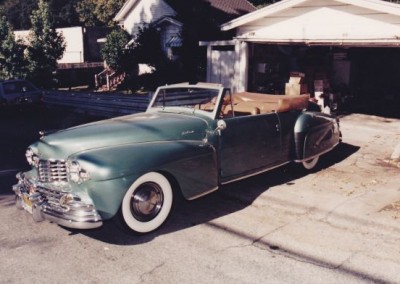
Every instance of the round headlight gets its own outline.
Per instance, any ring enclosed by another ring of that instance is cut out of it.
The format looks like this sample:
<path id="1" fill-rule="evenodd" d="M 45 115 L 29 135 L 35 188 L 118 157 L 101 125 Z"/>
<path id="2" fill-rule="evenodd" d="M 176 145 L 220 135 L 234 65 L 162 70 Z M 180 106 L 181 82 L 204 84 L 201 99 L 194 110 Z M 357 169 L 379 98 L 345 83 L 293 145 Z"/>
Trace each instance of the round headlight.
<path id="1" fill-rule="evenodd" d="M 26 151 L 25 155 L 28 163 L 29 165 L 34 166 L 36 167 L 38 164 L 39 159 L 38 157 L 30 147 L 26 150 Z"/>
<path id="2" fill-rule="evenodd" d="M 86 171 L 81 168 L 80 164 L 76 161 L 69 161 L 67 164 L 67 168 L 69 176 L 70 181 L 77 183 L 81 183 L 86 180 L 89 179 L 89 175 Z"/>
<path id="3" fill-rule="evenodd" d="M 69 163 L 69 176 L 71 181 L 78 183 L 80 180 L 79 174 L 80 170 L 80 166 L 78 162 L 74 161 L 73 161 Z"/>

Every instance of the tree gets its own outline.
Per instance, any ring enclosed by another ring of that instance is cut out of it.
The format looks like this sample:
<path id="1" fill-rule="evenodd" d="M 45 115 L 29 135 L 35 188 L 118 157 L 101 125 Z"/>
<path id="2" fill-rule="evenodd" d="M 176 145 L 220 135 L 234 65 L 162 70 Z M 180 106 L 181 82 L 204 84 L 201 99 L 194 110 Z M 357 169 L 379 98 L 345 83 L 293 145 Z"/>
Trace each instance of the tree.
<path id="1" fill-rule="evenodd" d="M 29 18 L 33 10 L 37 8 L 37 0 L 5 0 L 2 6 L 9 21 L 14 30 L 21 30 L 30 29 L 31 25 Z"/>
<path id="2" fill-rule="evenodd" d="M 96 0 L 83 0 L 79 2 L 78 2 L 76 6 L 76 10 L 79 16 L 79 18 L 80 22 L 84 24 L 86 26 L 98 26 L 102 24 L 98 19 L 94 11 L 96 10 Z"/>
<path id="3" fill-rule="evenodd" d="M 184 80 L 191 81 L 196 81 L 205 76 L 206 64 L 206 51 L 204 48 L 199 46 L 199 41 L 206 40 L 223 40 L 225 35 L 221 33 L 218 22 L 218 17 L 221 17 L 221 14 L 216 12 L 210 4 L 209 2 L 201 0 L 193 0 L 189 1 L 181 0 L 173 0 L 180 4 L 180 10 L 178 11 L 179 19 L 183 24 L 181 35 L 183 42 L 181 49 L 181 59 L 183 67 Z"/>
<path id="4" fill-rule="evenodd" d="M 126 74 L 125 80 L 122 87 L 133 90 L 141 88 L 152 89 L 160 85 L 173 82 L 174 78 L 176 80 L 177 71 L 176 64 L 168 60 L 162 49 L 160 34 L 158 30 L 151 26 L 143 25 L 133 39 L 126 31 L 120 28 L 115 29 L 108 35 L 102 51 L 103 58 L 111 69 L 117 72 Z M 146 64 L 154 68 L 153 74 L 138 75 L 138 64 Z"/>
<path id="5" fill-rule="evenodd" d="M 7 17 L 10 23 L 14 30 L 26 30 L 31 28 L 30 16 L 34 10 L 38 8 L 38 0 L 4 0 L 0 5 L 4 10 Z M 52 26 L 56 28 L 74 26 L 80 25 L 78 14 L 75 7 L 79 0 L 45 0 L 49 4 L 49 8 L 51 16 L 50 20 L 52 24 Z"/>
<path id="6" fill-rule="evenodd" d="M 132 55 L 138 63 L 144 63 L 149 65 L 153 67 L 159 67 L 163 64 L 166 59 L 166 57 L 162 49 L 161 42 L 161 38 L 160 33 L 154 26 L 144 25 L 139 28 L 137 33 L 132 41 Z"/>
<path id="7" fill-rule="evenodd" d="M 108 26 L 113 26 L 114 24 L 114 20 L 113 20 L 115 16 L 122 7 L 126 1 L 127 0 L 97 0 L 97 3 L 95 13 L 98 19 L 103 23 Z"/>
<path id="8" fill-rule="evenodd" d="M 130 54 L 130 49 L 128 46 L 129 40 L 130 42 L 131 37 L 128 32 L 120 28 L 116 28 L 106 37 L 106 41 L 101 51 L 103 59 L 110 68 L 118 72 L 126 72 L 127 63 L 130 61 L 128 58 Z"/>
<path id="9" fill-rule="evenodd" d="M 48 0 L 49 8 L 51 16 L 51 23 L 54 28 L 68 27 L 75 26 L 79 26 L 80 24 L 79 20 L 79 16 L 76 10 L 76 6 L 79 0 Z"/>
<path id="10" fill-rule="evenodd" d="M 138 31 L 134 39 L 133 40 L 131 54 L 131 61 L 136 67 L 138 63 L 146 64 L 152 67 L 154 71 L 150 74 L 145 74 L 132 76 L 131 81 L 132 83 L 136 83 L 137 88 L 141 88 L 154 90 L 158 86 L 168 83 L 173 83 L 180 77 L 178 65 L 174 62 L 169 60 L 164 52 L 162 46 L 160 33 L 154 26 L 148 25 L 143 25 Z"/>
<path id="11" fill-rule="evenodd" d="M 76 6 L 76 10 L 79 15 L 80 21 L 87 26 L 113 26 L 114 24 L 113 18 L 116 14 L 121 8 L 125 2 L 125 0 L 83 0 L 78 2 Z"/>
<path id="12" fill-rule="evenodd" d="M 15 78 L 19 77 L 20 78 L 25 77 L 26 73 L 26 61 L 24 57 L 24 50 L 25 48 L 21 42 L 15 40 L 15 37 L 12 29 L 5 16 L 1 14 L 0 19 L 0 78 L 5 79 Z"/>
<path id="13" fill-rule="evenodd" d="M 29 37 L 29 43 L 27 49 L 27 55 L 29 75 L 32 81 L 41 86 L 45 87 L 49 87 L 53 85 L 53 75 L 57 68 L 57 60 L 60 60 L 65 50 L 65 45 L 63 36 L 57 32 L 50 24 L 49 5 L 43 1 L 45 0 L 39 0 L 38 9 L 33 12 L 31 17 L 32 26 Z"/>

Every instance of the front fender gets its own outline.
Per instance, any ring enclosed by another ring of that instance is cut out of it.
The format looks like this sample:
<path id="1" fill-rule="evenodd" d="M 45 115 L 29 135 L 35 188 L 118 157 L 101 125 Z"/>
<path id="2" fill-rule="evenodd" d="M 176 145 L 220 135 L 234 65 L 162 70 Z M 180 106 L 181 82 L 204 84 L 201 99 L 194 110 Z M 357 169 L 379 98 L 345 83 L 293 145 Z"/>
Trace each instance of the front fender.
<path id="1" fill-rule="evenodd" d="M 215 148 L 211 144 L 206 144 L 201 141 L 169 141 L 161 142 L 143 143 L 117 146 L 86 151 L 69 158 L 78 161 L 82 168 L 88 172 L 90 176 L 90 180 L 81 185 L 87 187 L 87 190 L 95 205 L 102 214 L 103 211 L 102 217 L 107 216 L 113 216 L 117 211 L 126 192 L 134 181 L 143 174 L 153 171 L 164 173 L 168 173 L 168 177 L 172 176 L 178 183 L 184 197 L 190 199 L 200 196 L 217 187 L 218 178 L 217 163 Z"/>

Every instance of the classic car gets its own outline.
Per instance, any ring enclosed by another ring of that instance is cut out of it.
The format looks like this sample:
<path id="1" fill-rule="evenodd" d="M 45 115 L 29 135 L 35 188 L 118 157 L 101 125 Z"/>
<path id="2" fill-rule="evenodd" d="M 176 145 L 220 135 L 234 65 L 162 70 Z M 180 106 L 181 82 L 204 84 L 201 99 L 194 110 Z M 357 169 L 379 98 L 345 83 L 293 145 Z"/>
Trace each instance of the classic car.
<path id="1" fill-rule="evenodd" d="M 14 185 L 17 207 L 29 211 L 35 221 L 49 220 L 62 226 L 81 229 L 89 229 L 101 226 L 105 220 L 117 218 L 129 229 L 137 233 L 148 233 L 160 227 L 169 215 L 175 194 L 182 194 L 184 198 L 191 200 L 215 191 L 223 185 L 293 162 L 301 163 L 306 169 L 314 169 L 320 156 L 334 148 L 341 140 L 338 118 L 312 110 L 308 96 L 270 95 L 244 92 L 232 94 L 230 90 L 220 85 L 203 83 L 194 84 L 182 83 L 158 88 L 145 112 L 91 123 L 51 133 L 44 133 L 40 140 L 29 147 L 26 152 L 27 161 L 31 166 L 31 170 L 17 174 L 18 184 Z"/>

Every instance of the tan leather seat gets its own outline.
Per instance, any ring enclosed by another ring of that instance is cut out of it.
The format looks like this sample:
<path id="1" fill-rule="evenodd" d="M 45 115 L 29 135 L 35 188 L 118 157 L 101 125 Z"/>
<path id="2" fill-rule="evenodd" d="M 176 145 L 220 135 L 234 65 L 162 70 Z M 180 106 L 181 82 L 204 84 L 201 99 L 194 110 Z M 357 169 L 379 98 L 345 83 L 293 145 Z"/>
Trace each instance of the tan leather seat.
<path id="1" fill-rule="evenodd" d="M 293 96 L 281 95 L 273 95 L 254 93 L 245 92 L 241 93 L 237 93 L 233 95 L 234 111 L 237 112 L 251 114 L 255 114 L 275 112 L 283 112 L 293 110 L 301 110 L 307 108 L 310 96 L 308 95 Z"/>

